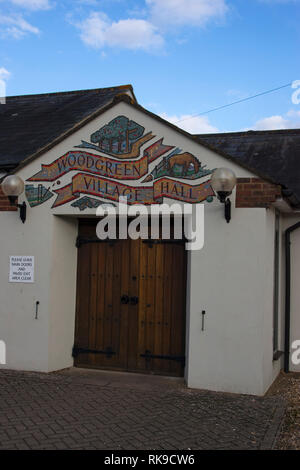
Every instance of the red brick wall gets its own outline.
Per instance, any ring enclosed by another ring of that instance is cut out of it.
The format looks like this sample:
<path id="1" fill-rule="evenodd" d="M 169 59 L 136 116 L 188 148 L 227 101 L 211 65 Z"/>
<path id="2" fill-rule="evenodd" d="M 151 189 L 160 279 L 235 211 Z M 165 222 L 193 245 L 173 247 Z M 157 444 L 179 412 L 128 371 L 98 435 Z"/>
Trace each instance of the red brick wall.
<path id="1" fill-rule="evenodd" d="M 261 207 L 265 208 L 269 207 L 271 203 L 275 202 L 276 198 L 281 196 L 281 187 L 278 185 L 272 184 L 258 178 L 238 178 L 237 182 L 236 193 L 236 207 L 241 208 L 248 208 Z"/>
<path id="2" fill-rule="evenodd" d="M 17 211 L 18 209 L 10 204 L 8 197 L 5 196 L 2 191 L 0 186 L 0 212 L 3 211 Z"/>

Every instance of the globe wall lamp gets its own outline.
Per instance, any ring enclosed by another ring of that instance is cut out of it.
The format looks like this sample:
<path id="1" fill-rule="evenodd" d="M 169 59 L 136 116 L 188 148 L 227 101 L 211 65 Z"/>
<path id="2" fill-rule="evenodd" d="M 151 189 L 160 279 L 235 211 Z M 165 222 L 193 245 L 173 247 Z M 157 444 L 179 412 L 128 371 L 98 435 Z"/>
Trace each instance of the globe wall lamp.
<path id="1" fill-rule="evenodd" d="M 215 191 L 220 202 L 224 204 L 224 213 L 227 223 L 229 223 L 231 219 L 231 202 L 229 196 L 232 192 L 235 186 L 237 181 L 236 176 L 232 170 L 225 168 L 218 168 L 213 171 L 211 179 L 211 185 L 214 191 Z"/>
<path id="2" fill-rule="evenodd" d="M 15 175 L 8 175 L 2 182 L 1 186 L 3 193 L 7 196 L 9 200 L 11 205 L 20 208 L 20 218 L 23 223 L 25 223 L 26 217 L 26 203 L 18 204 L 17 201 L 18 197 L 24 192 L 24 182 L 19 176 Z"/>

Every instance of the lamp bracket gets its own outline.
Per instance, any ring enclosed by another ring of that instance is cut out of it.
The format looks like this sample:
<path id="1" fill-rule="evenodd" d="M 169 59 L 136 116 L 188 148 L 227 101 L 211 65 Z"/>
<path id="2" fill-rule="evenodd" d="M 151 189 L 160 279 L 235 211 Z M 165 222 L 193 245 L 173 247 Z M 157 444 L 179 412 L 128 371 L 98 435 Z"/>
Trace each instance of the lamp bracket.
<path id="1" fill-rule="evenodd" d="M 221 203 L 225 203 L 225 202 L 227 198 L 231 193 L 232 192 L 226 191 L 219 191 L 217 192 L 218 198 L 219 199 Z"/>
<path id="2" fill-rule="evenodd" d="M 231 202 L 229 198 L 228 197 L 225 201 L 224 206 L 224 212 L 225 218 L 228 224 L 230 222 L 231 218 Z"/>
<path id="3" fill-rule="evenodd" d="M 26 216 L 27 208 L 26 204 L 24 201 L 22 204 L 18 204 L 17 201 L 18 197 L 16 196 L 8 196 L 8 198 L 10 202 L 11 205 L 19 208 L 20 210 L 20 218 L 23 224 L 26 220 Z"/>

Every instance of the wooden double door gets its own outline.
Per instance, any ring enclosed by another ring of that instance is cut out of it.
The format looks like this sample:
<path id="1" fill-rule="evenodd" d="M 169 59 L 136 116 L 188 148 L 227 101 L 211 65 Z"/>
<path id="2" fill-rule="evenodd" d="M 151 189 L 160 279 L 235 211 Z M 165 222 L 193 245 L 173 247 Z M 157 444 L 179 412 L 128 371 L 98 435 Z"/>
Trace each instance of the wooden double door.
<path id="1" fill-rule="evenodd" d="M 96 238 L 95 222 L 87 220 L 79 223 L 77 289 L 75 341 L 73 351 L 75 366 L 82 367 L 122 370 L 178 376 L 183 375 L 185 355 L 186 265 L 186 254 L 184 245 L 181 241 L 128 239 L 124 240 L 101 241 Z"/>

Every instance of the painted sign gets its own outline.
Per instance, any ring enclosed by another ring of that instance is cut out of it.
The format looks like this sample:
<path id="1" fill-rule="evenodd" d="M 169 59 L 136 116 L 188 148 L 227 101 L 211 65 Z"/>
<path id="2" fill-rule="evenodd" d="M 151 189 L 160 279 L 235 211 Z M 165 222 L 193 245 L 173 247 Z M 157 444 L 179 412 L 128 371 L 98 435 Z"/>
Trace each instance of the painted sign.
<path id="1" fill-rule="evenodd" d="M 41 204 L 56 195 L 52 208 L 72 202 L 72 207 L 78 207 L 80 211 L 85 209 L 98 207 L 102 202 L 95 197 L 112 201 L 118 201 L 120 196 L 126 196 L 129 204 L 154 204 L 161 203 L 164 197 L 190 203 L 199 203 L 206 199 L 210 202 L 214 194 L 209 181 L 201 184 L 189 184 L 185 181 L 177 180 L 197 180 L 211 174 L 211 170 L 207 169 L 196 156 L 188 152 L 183 152 L 180 148 L 164 144 L 164 138 L 157 139 L 140 154 L 142 145 L 156 137 L 151 131 L 145 134 L 145 128 L 137 123 L 124 116 L 119 116 L 90 135 L 90 142 L 83 141 L 76 147 L 82 149 L 70 151 L 59 157 L 51 163 L 41 165 L 41 170 L 28 179 L 25 189 L 27 198 L 31 207 Z M 69 183 L 59 188 L 60 178 L 71 172 L 76 172 Z M 92 149 L 105 155 L 94 154 L 83 149 Z M 126 184 L 126 181 L 135 181 L 134 185 Z M 42 184 L 46 182 L 54 184 L 47 187 Z M 40 183 L 36 187 L 35 182 Z"/>
<path id="2" fill-rule="evenodd" d="M 10 256 L 9 282 L 24 283 L 34 283 L 34 256 Z"/>

